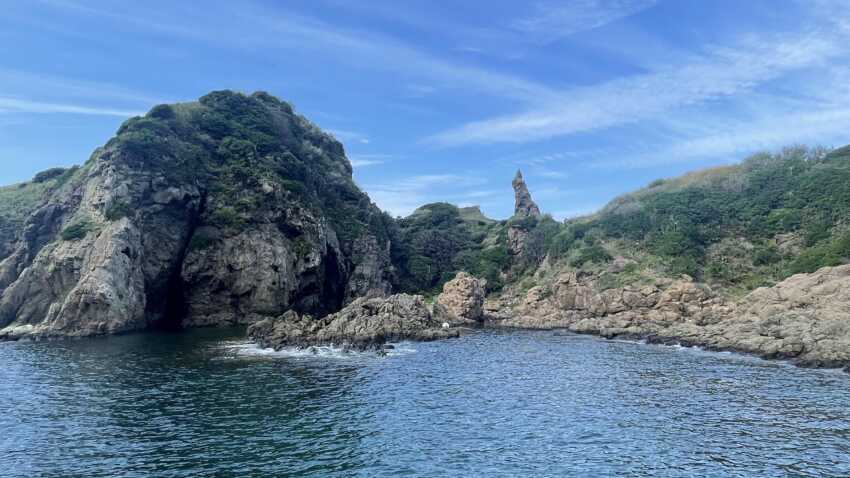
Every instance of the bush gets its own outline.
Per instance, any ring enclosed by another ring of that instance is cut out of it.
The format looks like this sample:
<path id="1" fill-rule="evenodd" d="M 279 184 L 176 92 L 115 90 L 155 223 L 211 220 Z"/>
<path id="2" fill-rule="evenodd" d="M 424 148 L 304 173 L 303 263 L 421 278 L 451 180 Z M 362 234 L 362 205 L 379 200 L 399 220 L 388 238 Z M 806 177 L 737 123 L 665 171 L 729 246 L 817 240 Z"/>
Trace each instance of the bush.
<path id="1" fill-rule="evenodd" d="M 115 201 L 108 207 L 105 213 L 106 219 L 110 221 L 116 221 L 123 218 L 127 217 L 132 213 L 130 206 L 126 202 L 120 201 Z"/>
<path id="2" fill-rule="evenodd" d="M 76 241 L 84 238 L 92 230 L 92 226 L 90 222 L 83 220 L 66 227 L 60 234 L 61 238 L 65 241 Z"/>
<path id="3" fill-rule="evenodd" d="M 593 244 L 579 249 L 577 256 L 572 259 L 570 263 L 573 267 L 580 268 L 589 263 L 598 264 L 603 264 L 612 260 L 611 256 L 600 244 Z"/>
<path id="4" fill-rule="evenodd" d="M 193 235 L 189 243 L 188 249 L 191 251 L 198 251 L 206 249 L 210 247 L 214 244 L 214 239 L 206 235 L 197 233 Z"/>
<path id="5" fill-rule="evenodd" d="M 151 109 L 147 116 L 159 119 L 166 120 L 170 120 L 175 118 L 175 113 L 173 109 L 170 105 L 164 104 L 159 105 Z"/>
<path id="6" fill-rule="evenodd" d="M 239 227 L 244 224 L 244 220 L 234 208 L 228 206 L 219 208 L 210 213 L 209 220 L 211 225 L 223 228 Z"/>
<path id="7" fill-rule="evenodd" d="M 771 246 L 758 247 L 753 250 L 753 264 L 757 266 L 765 266 L 774 264 L 780 262 L 782 258 L 776 246 L 770 245 Z"/>
<path id="8" fill-rule="evenodd" d="M 59 167 L 61 168 L 53 168 L 37 173 L 33 179 L 33 183 L 43 183 L 48 181 L 59 177 L 66 173 L 69 169 Z"/>

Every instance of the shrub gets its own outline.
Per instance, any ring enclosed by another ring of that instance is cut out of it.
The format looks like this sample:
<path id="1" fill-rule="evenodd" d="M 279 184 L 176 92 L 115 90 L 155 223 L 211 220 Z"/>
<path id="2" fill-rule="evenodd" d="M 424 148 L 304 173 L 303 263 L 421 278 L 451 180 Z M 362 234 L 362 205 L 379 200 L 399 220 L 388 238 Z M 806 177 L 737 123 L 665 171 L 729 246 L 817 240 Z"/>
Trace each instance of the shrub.
<path id="1" fill-rule="evenodd" d="M 37 173 L 33 179 L 33 182 L 38 183 L 43 183 L 61 176 L 69 169 L 60 167 L 58 168 L 53 168 Z"/>
<path id="2" fill-rule="evenodd" d="M 173 109 L 170 105 L 164 104 L 159 105 L 151 109 L 147 116 L 159 119 L 165 120 L 169 120 L 175 118 L 175 113 Z"/>
<path id="3" fill-rule="evenodd" d="M 92 229 L 92 224 L 84 219 L 65 228 L 60 235 L 64 241 L 76 241 L 85 237 Z"/>
<path id="4" fill-rule="evenodd" d="M 237 227 L 244 224 L 244 220 L 234 208 L 228 206 L 217 209 L 210 213 L 209 220 L 210 224 L 216 226 L 224 228 Z"/>
<path id="5" fill-rule="evenodd" d="M 115 201 L 108 207 L 105 213 L 106 219 L 110 221 L 116 221 L 125 217 L 127 217 L 131 214 L 131 210 L 130 205 L 123 201 Z"/>
<path id="6" fill-rule="evenodd" d="M 196 232 L 192 237 L 187 248 L 191 251 L 198 251 L 206 249 L 212 246 L 215 242 L 213 238 L 205 234 L 200 232 Z"/>
<path id="7" fill-rule="evenodd" d="M 574 267 L 579 268 L 589 263 L 598 264 L 603 264 L 608 262 L 613 259 L 610 254 L 599 244 L 593 244 L 579 249 L 578 253 L 569 263 Z"/>
<path id="8" fill-rule="evenodd" d="M 753 264 L 757 266 L 762 266 L 771 265 L 779 262 L 782 258 L 776 246 L 770 245 L 771 246 L 758 247 L 753 250 Z"/>

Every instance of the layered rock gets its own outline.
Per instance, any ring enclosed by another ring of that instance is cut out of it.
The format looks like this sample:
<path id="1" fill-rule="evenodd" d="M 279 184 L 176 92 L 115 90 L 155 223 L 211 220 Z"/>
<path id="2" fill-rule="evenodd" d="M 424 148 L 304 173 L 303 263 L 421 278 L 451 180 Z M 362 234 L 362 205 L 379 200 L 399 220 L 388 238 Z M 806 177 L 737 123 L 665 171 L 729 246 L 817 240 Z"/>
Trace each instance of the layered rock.
<path id="1" fill-rule="evenodd" d="M 517 217 L 540 217 L 541 213 L 538 206 L 533 200 L 525 182 L 522 173 L 518 170 L 512 182 L 515 195 L 515 210 L 514 215 Z"/>
<path id="2" fill-rule="evenodd" d="M 0 271 L 0 338 L 98 335 L 151 328 L 249 323 L 290 310 L 319 315 L 335 311 L 362 294 L 387 294 L 393 279 L 387 223 L 383 215 L 355 185 L 341 144 L 292 111 L 291 106 L 261 92 L 250 96 L 229 92 L 214 92 L 196 103 L 157 106 L 146 117 L 130 119 L 107 145 L 97 150 L 84 166 L 71 172 L 61 185 L 48 189 L 21 226 L 4 233 Z"/>
<path id="3" fill-rule="evenodd" d="M 434 305 L 434 314 L 442 320 L 451 325 L 468 325 L 482 322 L 484 318 L 483 305 L 486 293 L 486 280 L 476 278 L 462 271 L 457 274 L 455 278 L 445 283 L 442 292 L 437 298 Z"/>
<path id="4" fill-rule="evenodd" d="M 720 297 L 706 285 L 697 283 L 687 276 L 674 280 L 659 279 L 652 284 L 603 289 L 596 274 L 572 272 L 562 274 L 544 285 L 531 288 L 525 295 L 506 294 L 499 303 L 489 303 L 488 307 L 505 315 L 493 325 L 526 328 L 564 328 L 579 333 L 589 333 L 611 338 L 617 337 L 646 339 L 654 342 L 683 344 L 717 350 L 730 350 L 754 354 L 766 358 L 786 358 L 802 366 L 841 367 L 850 365 L 850 265 L 823 269 L 811 274 L 795 275 L 773 287 L 757 289 L 739 301 L 729 302 Z"/>
<path id="5" fill-rule="evenodd" d="M 247 336 L 263 347 L 278 349 L 286 347 L 335 346 L 360 350 L 378 350 L 388 342 L 405 340 L 426 341 L 457 337 L 458 331 L 444 329 L 439 321 L 433 318 L 422 296 L 398 294 L 384 298 L 363 298 L 357 299 L 339 312 L 317 319 L 290 311 L 277 318 L 263 320 L 249 327 Z"/>

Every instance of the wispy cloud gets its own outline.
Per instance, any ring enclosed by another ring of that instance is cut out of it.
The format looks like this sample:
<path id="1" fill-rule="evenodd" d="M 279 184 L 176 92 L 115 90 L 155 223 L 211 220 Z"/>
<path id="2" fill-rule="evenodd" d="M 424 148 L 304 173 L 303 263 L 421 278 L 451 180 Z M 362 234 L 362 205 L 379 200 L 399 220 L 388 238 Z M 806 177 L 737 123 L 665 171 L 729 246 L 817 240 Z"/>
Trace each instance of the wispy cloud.
<path id="1" fill-rule="evenodd" d="M 784 41 L 779 38 L 751 38 L 740 41 L 733 47 L 717 47 L 706 49 L 703 54 L 695 56 L 687 64 L 673 65 L 648 74 L 618 79 L 600 85 L 565 91 L 554 105 L 534 109 L 523 113 L 474 122 L 433 136 L 427 141 L 444 146 L 454 146 L 472 143 L 526 142 L 591 131 L 650 118 L 678 108 L 704 103 L 713 100 L 752 91 L 759 86 L 784 74 L 821 65 L 827 60 L 844 52 L 848 36 L 845 32 L 835 32 L 831 35 L 814 32 Z"/>
<path id="2" fill-rule="evenodd" d="M 362 144 L 369 144 L 370 140 L 365 134 L 358 132 L 350 130 L 332 129 L 328 129 L 327 132 L 332 135 L 337 139 L 342 142 L 356 142 Z"/>
<path id="3" fill-rule="evenodd" d="M 420 175 L 379 183 L 364 186 L 374 201 L 383 209 L 394 215 L 407 216 L 417 208 L 430 202 L 455 200 L 458 188 L 479 186 L 486 184 L 486 180 L 469 175 L 449 174 L 436 174 L 434 175 Z"/>
<path id="4" fill-rule="evenodd" d="M 120 13 L 108 8 L 95 8 L 70 0 L 41 0 L 54 7 L 90 16 L 94 15 L 163 34 L 181 37 L 229 48 L 235 48 L 252 51 L 258 48 L 286 50 L 318 50 L 328 58 L 377 71 L 390 71 L 418 81 L 426 78 L 446 89 L 462 89 L 479 94 L 483 93 L 509 99 L 527 101 L 544 101 L 556 91 L 540 83 L 517 76 L 452 61 L 425 51 L 395 37 L 370 31 L 350 29 L 327 23 L 314 18 L 289 12 L 281 14 L 279 10 L 266 8 L 255 2 L 244 2 L 237 5 L 227 2 L 207 5 L 203 11 L 192 9 L 187 11 L 197 28 L 187 27 L 187 22 L 154 15 L 150 9 L 128 9 Z"/>
<path id="5" fill-rule="evenodd" d="M 699 135 L 680 139 L 665 149 L 628 156 L 622 159 L 599 159 L 590 164 L 591 168 L 614 169 L 640 169 L 712 158 L 725 158 L 731 162 L 741 160 L 746 155 L 756 151 L 776 149 L 791 144 L 815 144 L 825 141 L 838 141 L 838 144 L 829 143 L 824 146 L 839 146 L 850 141 L 850 103 L 841 106 L 800 113 L 786 112 L 782 114 L 766 114 L 748 121 L 729 121 L 718 124 L 710 131 L 706 131 Z"/>
<path id="6" fill-rule="evenodd" d="M 534 12 L 530 15 L 514 21 L 511 26 L 515 30 L 532 35 L 535 41 L 542 43 L 547 43 L 573 35 L 579 32 L 598 28 L 621 19 L 634 15 L 655 5 L 658 0 L 573 0 L 569 2 L 552 2 L 538 3 L 534 5 Z"/>
<path id="7" fill-rule="evenodd" d="M 51 114 L 61 113 L 70 114 L 92 115 L 126 117 L 130 117 L 144 114 L 144 112 L 127 110 L 123 110 L 67 104 L 51 103 L 23 100 L 12 98 L 0 97 L 0 113 L 28 113 Z"/>
<path id="8" fill-rule="evenodd" d="M 349 155 L 349 160 L 353 167 L 360 168 L 384 164 L 396 158 L 394 155 L 382 154 L 358 154 L 356 155 Z"/>

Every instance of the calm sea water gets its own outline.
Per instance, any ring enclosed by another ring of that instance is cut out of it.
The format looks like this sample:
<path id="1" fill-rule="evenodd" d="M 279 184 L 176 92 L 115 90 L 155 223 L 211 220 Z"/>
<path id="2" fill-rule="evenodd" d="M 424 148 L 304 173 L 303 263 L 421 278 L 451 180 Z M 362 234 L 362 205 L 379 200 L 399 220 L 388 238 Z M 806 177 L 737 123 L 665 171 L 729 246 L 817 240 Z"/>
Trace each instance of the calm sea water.
<path id="1" fill-rule="evenodd" d="M 208 330 L 169 335 L 143 334 L 92 340 L 0 344 L 0 477 L 199 477 L 203 476 L 430 477 L 606 476 L 707 477 L 850 476 L 850 376 L 839 372 L 805 370 L 744 357 L 543 332 L 481 332 L 457 340 L 424 344 L 403 344 L 388 358 L 321 351 L 320 355 L 263 352 L 241 341 L 233 332 Z"/>

